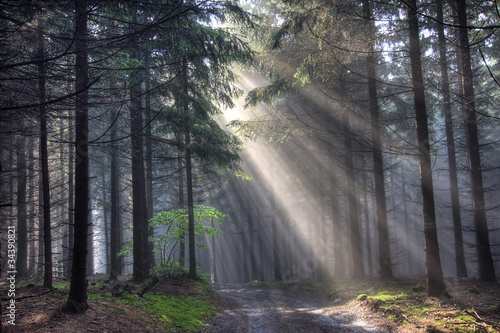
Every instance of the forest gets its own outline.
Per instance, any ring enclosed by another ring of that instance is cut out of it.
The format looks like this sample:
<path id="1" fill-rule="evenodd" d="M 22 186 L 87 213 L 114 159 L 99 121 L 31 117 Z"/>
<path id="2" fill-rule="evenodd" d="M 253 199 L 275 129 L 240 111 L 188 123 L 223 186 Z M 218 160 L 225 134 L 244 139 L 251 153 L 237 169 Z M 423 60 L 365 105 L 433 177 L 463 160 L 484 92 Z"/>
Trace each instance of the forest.
<path id="1" fill-rule="evenodd" d="M 110 0 L 40 1 L 0 1 L 0 197 L 2 281 L 38 278 L 44 288 L 53 288 L 55 281 L 69 281 L 64 308 L 74 314 L 87 312 L 89 277 L 98 276 L 141 284 L 156 276 L 203 277 L 215 285 L 296 280 L 334 281 L 373 278 L 384 281 L 410 276 L 425 276 L 425 296 L 448 296 L 447 278 L 470 279 L 496 284 L 500 265 L 500 148 L 498 135 L 500 131 L 500 7 L 497 1 L 469 0 L 309 0 Z M 2 312 L 6 311 L 7 298 L 2 298 Z"/>

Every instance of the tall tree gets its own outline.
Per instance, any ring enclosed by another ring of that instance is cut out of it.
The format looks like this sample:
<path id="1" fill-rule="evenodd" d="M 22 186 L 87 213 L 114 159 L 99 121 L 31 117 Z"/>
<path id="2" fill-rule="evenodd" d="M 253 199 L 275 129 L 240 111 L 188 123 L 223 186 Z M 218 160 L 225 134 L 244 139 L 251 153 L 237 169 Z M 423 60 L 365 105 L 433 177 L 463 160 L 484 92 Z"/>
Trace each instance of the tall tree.
<path id="1" fill-rule="evenodd" d="M 88 100 L 89 96 L 88 90 L 89 80 L 88 45 L 88 5 L 87 0 L 75 0 L 75 51 L 76 55 L 75 64 L 76 75 L 75 80 L 75 89 L 78 93 L 75 102 L 75 142 L 76 146 L 75 177 L 75 203 L 73 257 L 70 290 L 67 302 L 67 306 L 70 311 L 77 313 L 85 312 L 88 308 L 87 297 L 87 266 L 88 244 L 89 212 L 89 108 Z"/>
<path id="2" fill-rule="evenodd" d="M 342 243 L 342 229 L 340 216 L 339 191 L 339 187 L 336 173 L 330 174 L 330 203 L 332 214 L 333 236 L 334 264 L 334 275 L 337 277 L 344 277 L 344 259 Z"/>
<path id="3" fill-rule="evenodd" d="M 460 67 L 459 72 L 461 76 L 464 107 L 464 114 L 468 159 L 470 174 L 474 220 L 474 228 L 476 244 L 476 251 L 478 266 L 478 276 L 481 281 L 496 281 L 495 269 L 491 251 L 486 213 L 479 139 L 473 82 L 473 75 L 471 61 L 470 46 L 468 34 L 466 0 L 456 0 L 456 6 L 458 18 L 458 27 Z"/>
<path id="4" fill-rule="evenodd" d="M 177 152 L 178 179 L 178 209 L 184 209 L 185 203 L 184 185 L 185 175 L 185 171 L 184 173 L 185 168 L 183 164 L 183 150 L 181 147 L 183 142 L 181 136 L 177 136 L 177 143 L 178 147 Z M 181 230 L 180 240 L 179 261 L 180 264 L 183 268 L 185 264 L 185 237 L 184 230 Z"/>
<path id="5" fill-rule="evenodd" d="M 129 80 L 130 84 L 130 105 L 132 160 L 132 192 L 133 210 L 132 214 L 133 218 L 133 277 L 134 281 L 142 281 L 147 278 L 149 271 L 147 254 L 148 254 L 147 248 L 148 244 L 147 238 L 148 232 L 147 216 L 146 195 L 144 167 L 142 129 L 143 131 L 142 102 L 142 93 L 140 76 L 140 69 L 132 72 Z"/>
<path id="6" fill-rule="evenodd" d="M 367 66 L 368 88 L 372 147 L 375 188 L 376 212 L 378 226 L 379 250 L 379 263 L 380 275 L 382 279 L 389 279 L 393 277 L 392 269 L 387 214 L 386 193 L 385 186 L 384 167 L 382 151 L 382 140 L 379 116 L 379 110 L 376 71 L 376 60 L 374 46 L 374 25 L 372 19 L 372 12 L 371 1 L 367 0 L 363 0 L 363 17 L 368 23 L 368 43 Z"/>
<path id="7" fill-rule="evenodd" d="M 44 60 L 46 56 L 44 43 L 44 18 L 40 16 L 38 24 L 38 36 L 37 40 L 38 46 L 38 72 L 39 78 L 38 82 L 39 94 L 40 131 L 40 153 L 42 172 L 43 216 L 43 226 L 44 262 L 44 287 L 52 288 L 52 248 L 51 225 L 51 217 L 50 188 L 48 154 L 47 125 L 46 98 L 46 78 L 47 72 L 46 63 Z"/>
<path id="8" fill-rule="evenodd" d="M 451 105 L 450 88 L 448 73 L 448 66 L 446 42 L 443 24 L 437 23 L 436 28 L 438 33 L 439 61 L 441 72 L 441 87 L 443 95 L 443 103 L 442 108 L 445 120 L 445 126 L 450 184 L 450 189 L 452 209 L 453 226 L 455 245 L 455 258 L 457 277 L 462 278 L 467 276 L 467 272 L 463 244 L 462 225 L 460 209 L 460 205 L 457 170 L 456 153 L 452 115 Z M 443 0 L 436 1 L 436 17 L 438 22 L 443 22 Z"/>
<path id="9" fill-rule="evenodd" d="M 362 258 L 362 249 L 361 232 L 359 218 L 356 186 L 352 143 L 352 137 L 349 113 L 350 112 L 349 108 L 345 107 L 342 113 L 342 123 L 344 134 L 344 141 L 345 153 L 344 153 L 346 176 L 346 180 L 348 211 L 348 217 L 350 229 L 351 257 L 353 270 L 352 273 L 352 277 L 356 279 L 362 278 L 364 275 L 364 266 Z"/>
<path id="10" fill-rule="evenodd" d="M 188 238 L 189 260 L 189 277 L 196 278 L 196 264 L 195 241 L 194 218 L 194 209 L 193 186 L 192 165 L 191 148 L 190 150 L 191 138 L 191 134 L 186 130 L 185 137 L 185 142 L 186 148 L 185 155 L 186 163 L 185 161 L 186 175 L 187 196 L 188 214 Z"/>
<path id="11" fill-rule="evenodd" d="M 74 168 L 74 157 L 75 153 L 73 148 L 70 144 L 68 155 L 68 222 L 68 236 L 67 234 L 68 241 L 67 258 L 65 258 L 68 267 L 66 275 L 67 278 L 71 278 L 71 268 L 73 255 L 74 235 Z M 74 116 L 72 110 L 69 113 L 68 138 L 68 142 L 74 142 Z"/>
<path id="12" fill-rule="evenodd" d="M 145 171 L 146 193 L 147 220 L 149 221 L 153 216 L 154 212 L 153 207 L 153 163 L 152 140 L 152 123 L 151 125 L 152 117 L 152 103 L 151 78 L 149 72 L 146 70 L 145 77 L 145 88 L 146 92 L 145 97 L 145 105 L 144 109 L 146 126 L 145 131 Z M 148 254 L 149 261 L 148 266 L 153 267 L 154 266 L 153 243 L 148 243 Z M 145 67 L 149 69 L 150 63 L 150 55 L 148 54 L 149 49 L 144 56 L 145 58 Z M 153 228 L 149 227 L 147 232 L 148 234 L 148 238 L 153 236 Z"/>
<path id="13" fill-rule="evenodd" d="M 416 123 L 421 184 L 423 217 L 425 244 L 426 262 L 427 292 L 428 296 L 432 296 L 441 297 L 446 291 L 442 269 L 438 243 L 436 216 L 435 212 L 430 145 L 423 76 L 422 71 L 420 42 L 417 0 L 410 0 L 406 6 L 409 31 L 411 72 Z"/>
<path id="14" fill-rule="evenodd" d="M 281 281 L 283 280 L 281 267 L 281 263 L 278 238 L 279 240 L 278 227 L 278 214 L 276 204 L 276 193 L 275 189 L 272 185 L 270 188 L 271 219 L 272 244 L 273 250 L 274 274 L 275 281 Z"/>
<path id="15" fill-rule="evenodd" d="M 27 199 L 26 195 L 27 183 L 26 146 L 25 141 L 27 140 L 22 136 L 18 137 L 17 154 L 17 232 L 18 236 L 17 243 L 18 245 L 16 267 L 18 277 L 25 277 L 27 274 L 28 244 L 27 213 Z"/>
<path id="16" fill-rule="evenodd" d="M 193 187 L 192 160 L 191 139 L 190 126 L 191 126 L 189 117 L 185 120 L 187 121 L 184 134 L 185 152 L 186 189 L 187 195 L 188 217 L 188 242 L 189 264 L 189 277 L 194 279 L 196 276 L 196 253 L 194 221 L 194 206 Z M 182 86 L 183 97 L 182 104 L 184 113 L 188 115 L 191 113 L 189 109 L 189 102 L 188 95 L 189 97 L 188 84 L 188 62 L 186 58 L 183 59 Z M 182 239 L 181 244 L 182 246 Z"/>
<path id="17" fill-rule="evenodd" d="M 111 145 L 110 150 L 110 198 L 111 203 L 110 216 L 110 280 L 116 280 L 122 271 L 121 266 L 121 258 L 117 256 L 121 247 L 120 208 L 120 183 L 119 176 L 120 172 L 119 167 L 118 152 L 118 148 L 116 143 L 118 126 L 116 120 L 118 116 L 117 111 L 115 106 L 117 101 L 117 79 L 113 74 L 110 80 L 111 103 L 112 103 L 110 115 L 111 116 L 110 123 L 112 126 L 110 136 Z"/>
<path id="18" fill-rule="evenodd" d="M 65 149 L 66 145 L 64 143 L 65 139 L 64 134 L 64 125 L 63 116 L 60 119 L 60 154 L 59 158 L 61 165 L 60 171 L 61 195 L 60 214 L 61 222 L 61 226 L 60 230 L 62 239 L 61 242 L 61 251 L 62 273 L 63 276 L 69 276 L 69 266 L 70 264 L 68 258 L 69 257 L 68 252 L 68 217 L 69 213 L 66 204 L 67 204 L 65 196 L 66 196 L 66 187 L 65 185 L 67 181 L 66 176 L 67 169 L 64 163 L 66 154 Z"/>

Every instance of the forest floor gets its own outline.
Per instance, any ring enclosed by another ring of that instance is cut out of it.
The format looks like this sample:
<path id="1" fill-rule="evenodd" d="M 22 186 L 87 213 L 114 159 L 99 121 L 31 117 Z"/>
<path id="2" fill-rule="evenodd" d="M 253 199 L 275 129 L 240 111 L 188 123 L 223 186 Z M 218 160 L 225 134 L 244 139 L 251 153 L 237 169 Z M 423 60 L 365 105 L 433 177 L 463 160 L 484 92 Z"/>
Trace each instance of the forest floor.
<path id="1" fill-rule="evenodd" d="M 243 326 L 240 332 L 402 332 L 500 332 L 500 285 L 479 282 L 472 279 L 447 279 L 447 288 L 452 298 L 431 298 L 426 296 L 425 285 L 425 277 L 419 276 L 397 278 L 389 282 L 375 279 L 337 281 L 336 284 L 310 281 L 267 283 L 256 282 L 240 288 L 229 286 L 219 291 L 228 304 L 218 313 L 221 323 L 216 321 L 209 333 L 226 332 L 224 328 L 233 325 L 241 325 L 234 321 L 234 315 L 248 315 L 247 327 Z M 296 326 L 288 327 L 289 322 L 298 321 L 300 317 L 309 314 L 309 322 L 317 322 L 308 326 L 306 330 L 296 330 Z M 270 323 L 265 323 L 266 319 L 258 318 L 259 329 L 252 329 L 254 317 L 260 313 L 265 315 Z M 318 314 L 332 318 L 336 321 L 317 323 Z M 301 301 L 298 307 L 291 303 L 282 301 L 283 296 L 288 299 L 292 297 Z M 260 304 L 257 312 L 252 309 L 260 296 Z M 282 307 L 281 313 L 276 314 L 276 309 Z M 266 329 L 266 325 L 270 325 L 272 329 Z M 257 296 L 250 298 L 251 293 Z M 223 319 L 229 314 L 229 318 Z"/>
<path id="2" fill-rule="evenodd" d="M 109 282 L 105 276 L 94 276 L 89 278 L 88 295 L 88 310 L 83 314 L 73 314 L 63 310 L 69 295 L 69 281 L 55 279 L 52 289 L 42 288 L 42 280 L 19 281 L 16 287 L 16 301 L 15 326 L 8 323 L 8 307 L 9 301 L 5 279 L 0 285 L 0 293 L 2 300 L 2 333 L 9 332 L 45 332 L 49 333 L 112 332 L 195 332 L 200 330 L 205 326 L 205 322 L 216 313 L 217 309 L 216 305 L 219 297 L 210 285 L 202 281 L 186 279 L 162 279 L 151 289 L 141 297 L 137 296 L 141 289 L 141 285 L 135 285 L 129 282 L 127 277 L 123 277 L 118 283 Z"/>
<path id="3" fill-rule="evenodd" d="M 377 316 L 385 319 L 381 326 L 389 332 L 427 332 L 431 333 L 440 332 L 500 332 L 500 285 L 492 283 L 483 283 L 473 279 L 460 279 L 450 278 L 446 279 L 447 290 L 451 297 L 434 298 L 426 295 L 426 279 L 422 276 L 407 276 L 388 281 L 369 279 L 361 281 L 351 281 L 337 282 L 334 294 L 355 313 L 359 311 L 360 316 Z"/>
<path id="4" fill-rule="evenodd" d="M 386 282 L 374 279 L 358 281 L 338 281 L 334 284 L 310 281 L 271 283 L 256 282 L 240 286 L 218 286 L 220 296 L 200 281 L 186 280 L 162 280 L 142 297 L 135 296 L 139 287 L 122 282 L 123 289 L 132 288 L 130 292 L 122 290 L 107 282 L 104 277 L 91 277 L 89 281 L 89 308 L 85 314 L 75 315 L 60 310 L 68 298 L 69 282 L 55 279 L 53 289 L 42 288 L 40 280 L 20 281 L 16 287 L 16 299 L 15 326 L 8 324 L 7 307 L 10 301 L 4 279 L 0 285 L 0 293 L 2 300 L 2 332 L 213 332 L 311 332 L 309 323 L 316 322 L 317 331 L 328 332 L 500 332 L 500 285 L 483 283 L 470 279 L 447 279 L 447 285 L 451 298 L 427 298 L 425 291 L 425 279 L 421 277 L 405 277 Z M 113 296 L 112 292 L 124 292 L 121 296 Z M 266 330 L 271 321 L 275 326 Z"/>

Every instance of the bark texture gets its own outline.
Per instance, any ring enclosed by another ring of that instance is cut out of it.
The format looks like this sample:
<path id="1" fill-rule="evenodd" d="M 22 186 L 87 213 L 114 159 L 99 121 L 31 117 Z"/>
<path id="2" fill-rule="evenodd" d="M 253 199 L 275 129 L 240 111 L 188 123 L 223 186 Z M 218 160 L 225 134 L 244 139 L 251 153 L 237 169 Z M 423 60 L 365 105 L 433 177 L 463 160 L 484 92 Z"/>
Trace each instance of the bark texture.
<path id="1" fill-rule="evenodd" d="M 75 65 L 76 69 L 75 88 L 80 93 L 76 96 L 75 119 L 75 139 L 76 145 L 75 178 L 75 205 L 74 228 L 73 258 L 70 290 L 67 305 L 70 310 L 76 313 L 82 313 L 88 309 L 87 296 L 87 269 L 89 213 L 89 182 L 88 111 L 88 58 L 87 49 L 88 27 L 87 0 L 76 0 L 76 24 L 75 43 L 76 61 Z"/>
<path id="2" fill-rule="evenodd" d="M 426 263 L 427 289 L 428 296 L 432 296 L 441 297 L 446 291 L 443 275 L 438 244 L 436 216 L 435 212 L 433 186 L 428 125 L 421 60 L 419 31 L 416 0 L 410 0 L 407 9 L 410 44 L 410 55 L 415 114 L 417 135 L 422 197 Z"/>

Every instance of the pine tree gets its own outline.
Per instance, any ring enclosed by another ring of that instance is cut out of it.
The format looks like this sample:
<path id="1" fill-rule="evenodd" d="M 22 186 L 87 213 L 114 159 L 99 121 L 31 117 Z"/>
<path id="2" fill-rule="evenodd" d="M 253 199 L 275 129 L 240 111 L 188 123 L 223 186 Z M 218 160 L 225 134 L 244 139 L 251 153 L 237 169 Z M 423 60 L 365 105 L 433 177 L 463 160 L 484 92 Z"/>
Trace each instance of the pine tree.
<path id="1" fill-rule="evenodd" d="M 407 12 L 409 31 L 411 68 L 417 135 L 422 197 L 426 261 L 427 291 L 428 296 L 441 297 L 446 291 L 441 265 L 437 234 L 437 228 L 434 201 L 432 171 L 427 114 L 425 101 L 424 84 L 422 73 L 420 42 L 417 8 L 417 4 L 416 0 L 411 0 L 407 6 Z"/>
<path id="2" fill-rule="evenodd" d="M 486 215 L 482 170 L 480 151 L 479 136 L 477 123 L 472 71 L 469 39 L 468 35 L 466 1 L 464 0 L 456 0 L 458 18 L 459 50 L 460 63 L 459 74 L 461 72 L 462 90 L 465 112 L 464 116 L 465 124 L 468 157 L 472 194 L 472 198 L 474 214 L 474 229 L 476 241 L 476 249 L 478 265 L 478 276 L 480 280 L 488 282 L 496 281 L 495 269 L 492 257 Z"/>
<path id="3" fill-rule="evenodd" d="M 74 227 L 73 257 L 70 290 L 67 302 L 67 306 L 70 311 L 77 313 L 85 312 L 88 308 L 87 297 L 87 266 L 88 244 L 89 214 L 89 130 L 88 116 L 89 114 L 88 95 L 89 74 L 88 53 L 88 5 L 86 0 L 75 0 L 75 51 L 76 55 L 75 64 L 76 73 L 75 82 L 75 89 L 79 92 L 76 97 L 75 116 L 75 138 L 76 148 L 75 159 L 75 204 Z"/>

